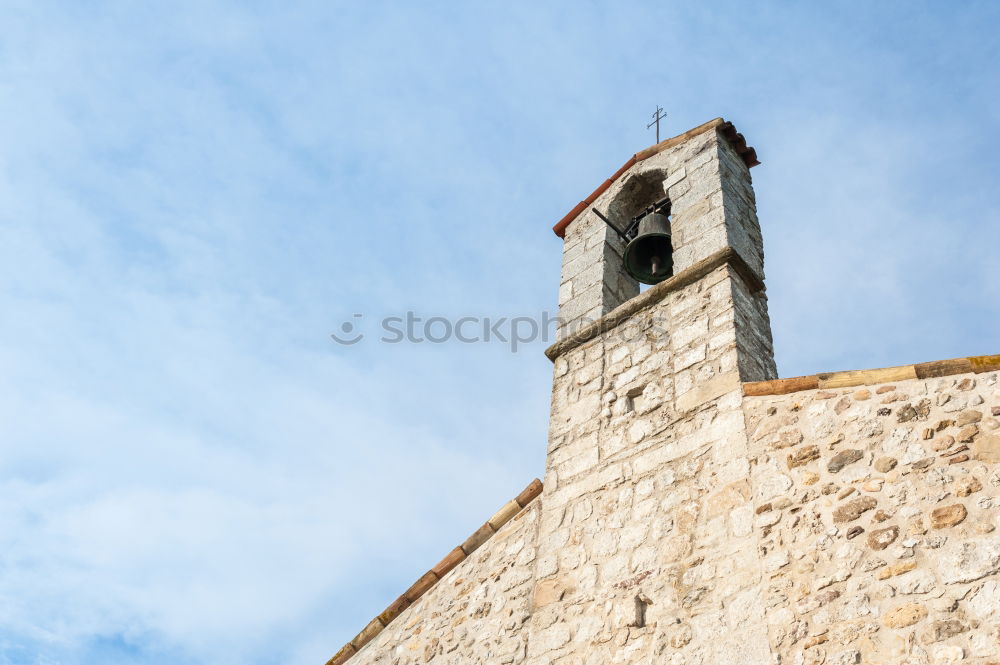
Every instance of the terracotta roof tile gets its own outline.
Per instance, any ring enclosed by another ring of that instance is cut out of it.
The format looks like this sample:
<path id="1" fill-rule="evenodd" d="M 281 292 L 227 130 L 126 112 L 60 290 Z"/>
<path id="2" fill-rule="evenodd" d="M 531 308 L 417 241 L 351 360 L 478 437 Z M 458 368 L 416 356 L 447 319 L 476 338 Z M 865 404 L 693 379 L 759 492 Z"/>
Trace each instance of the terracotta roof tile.
<path id="1" fill-rule="evenodd" d="M 843 388 L 913 379 L 924 379 L 968 373 L 982 373 L 1000 370 L 1000 355 L 990 355 L 951 359 L 896 367 L 823 373 L 815 375 L 774 380 L 743 383 L 743 391 L 745 396 L 765 396 L 780 395 L 807 390 Z"/>
<path id="2" fill-rule="evenodd" d="M 558 237 L 564 237 L 566 229 L 573 220 L 590 205 L 633 165 L 670 148 L 685 142 L 695 136 L 716 128 L 729 141 L 748 167 L 753 167 L 760 163 L 754 149 L 747 145 L 745 138 L 735 128 L 732 123 L 719 117 L 679 135 L 660 142 L 635 154 L 607 180 L 606 180 L 585 199 L 579 203 L 562 218 L 552 229 Z"/>
<path id="3" fill-rule="evenodd" d="M 485 524 L 478 529 L 461 545 L 455 548 L 436 565 L 422 576 L 405 592 L 369 623 L 354 639 L 343 647 L 328 661 L 326 665 L 341 665 L 359 651 L 404 611 L 430 589 L 451 570 L 461 563 L 464 559 L 493 535 L 498 530 L 517 515 L 533 500 L 541 494 L 543 487 L 539 480 L 535 479 L 514 499 L 508 503 Z"/>

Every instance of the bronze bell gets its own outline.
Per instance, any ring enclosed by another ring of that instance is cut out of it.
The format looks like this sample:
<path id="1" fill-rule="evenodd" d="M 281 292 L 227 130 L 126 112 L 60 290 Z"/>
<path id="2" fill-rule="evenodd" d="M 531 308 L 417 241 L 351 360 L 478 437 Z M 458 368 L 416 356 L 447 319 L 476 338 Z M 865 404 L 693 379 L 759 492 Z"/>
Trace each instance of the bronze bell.
<path id="1" fill-rule="evenodd" d="M 628 273 L 639 282 L 650 285 L 659 283 L 672 276 L 673 268 L 672 249 L 669 218 L 671 207 L 670 199 L 666 197 L 649 206 L 643 211 L 631 219 L 631 223 L 623 229 L 611 221 L 595 207 L 591 210 L 620 236 L 626 244 L 624 256 L 624 265 Z"/>
<path id="2" fill-rule="evenodd" d="M 672 251 L 669 218 L 660 212 L 650 212 L 639 220 L 636 236 L 628 242 L 624 255 L 624 262 L 627 272 L 639 282 L 652 285 L 663 281 L 672 275 L 673 268 Z"/>

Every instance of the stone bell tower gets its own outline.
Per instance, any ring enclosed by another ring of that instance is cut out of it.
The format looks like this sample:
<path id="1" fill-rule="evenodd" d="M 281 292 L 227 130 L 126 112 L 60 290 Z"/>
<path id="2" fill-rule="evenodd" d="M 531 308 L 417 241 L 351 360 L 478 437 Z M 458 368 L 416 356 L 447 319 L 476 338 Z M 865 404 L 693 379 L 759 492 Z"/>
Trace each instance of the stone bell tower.
<path id="1" fill-rule="evenodd" d="M 761 595 L 757 538 L 752 531 L 748 453 L 742 406 L 742 382 L 777 378 L 763 276 L 763 251 L 749 169 L 758 163 L 754 151 L 727 121 L 719 118 L 637 154 L 553 228 L 565 240 L 559 302 L 560 340 L 545 352 L 555 364 L 544 494 L 541 507 L 535 600 L 528 643 L 528 663 L 571 662 L 590 663 L 645 662 L 673 644 L 692 640 L 692 619 L 706 623 L 694 632 L 719 663 L 766 662 L 768 651 L 766 631 L 754 620 Z M 672 276 L 642 292 L 623 267 L 624 242 L 592 209 L 612 220 L 626 220 L 666 196 L 671 203 Z M 701 607 L 737 607 L 736 613 L 700 612 Z M 622 650 L 636 653 L 622 661 Z"/>
<path id="2" fill-rule="evenodd" d="M 564 241 L 559 340 L 545 352 L 555 366 L 544 485 L 536 479 L 426 572 L 327 661 L 333 665 L 997 665 L 1000 655 L 1000 355 L 965 357 L 903 366 L 776 379 L 763 276 L 762 244 L 749 173 L 757 157 L 730 123 L 717 119 L 638 153 L 554 227 Z M 620 224 L 635 218 L 647 234 L 633 237 Z M 656 283 L 642 293 L 632 274 Z"/>

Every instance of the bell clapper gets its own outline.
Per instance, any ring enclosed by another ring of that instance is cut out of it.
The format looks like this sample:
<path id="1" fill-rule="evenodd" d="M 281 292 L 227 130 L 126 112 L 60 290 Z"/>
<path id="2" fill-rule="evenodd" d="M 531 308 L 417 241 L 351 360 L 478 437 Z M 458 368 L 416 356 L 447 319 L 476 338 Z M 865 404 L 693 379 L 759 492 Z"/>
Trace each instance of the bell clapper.
<path id="1" fill-rule="evenodd" d="M 651 259 L 651 265 L 652 275 L 655 276 L 659 274 L 660 258 L 657 256 L 653 256 Z"/>

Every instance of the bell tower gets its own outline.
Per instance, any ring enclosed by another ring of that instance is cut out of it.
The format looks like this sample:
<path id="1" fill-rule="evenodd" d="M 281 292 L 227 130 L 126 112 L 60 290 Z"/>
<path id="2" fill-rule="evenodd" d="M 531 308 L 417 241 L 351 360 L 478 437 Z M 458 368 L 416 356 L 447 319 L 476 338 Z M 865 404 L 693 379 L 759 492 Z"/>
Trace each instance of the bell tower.
<path id="1" fill-rule="evenodd" d="M 559 337 L 563 337 L 605 315 L 639 293 L 638 281 L 625 266 L 627 243 L 611 225 L 623 230 L 634 218 L 665 202 L 669 218 L 672 274 L 678 274 L 720 252 L 729 250 L 753 292 L 763 294 L 763 246 L 749 170 L 759 163 L 756 154 L 731 124 L 718 118 L 638 153 L 554 226 L 555 233 L 564 239 L 562 269 L 559 293 Z M 761 296 L 759 332 L 767 336 L 754 351 L 768 357 L 758 358 L 757 375 L 746 374 L 744 380 L 761 380 L 775 376 L 766 303 Z M 653 217 L 651 213 L 638 224 L 639 228 Z"/>
<path id="2" fill-rule="evenodd" d="M 1000 355 L 967 357 L 895 367 L 776 379 L 763 275 L 763 251 L 749 171 L 757 156 L 731 124 L 718 118 L 638 153 L 554 227 L 565 240 L 560 294 L 561 336 L 546 352 L 554 366 L 544 485 L 536 479 L 426 573 L 339 651 L 327 665 L 449 665 L 847 665 L 863 663 L 1000 663 L 1000 510 L 991 487 L 1000 486 Z"/>
<path id="3" fill-rule="evenodd" d="M 742 382 L 776 378 L 764 280 L 762 241 L 749 169 L 758 163 L 755 152 L 730 123 L 718 118 L 636 154 L 553 228 L 564 240 L 559 302 L 559 340 L 546 351 L 554 369 L 545 488 L 542 496 L 533 612 L 530 621 L 526 663 L 542 665 L 575 655 L 584 664 L 618 662 L 624 649 L 657 662 L 668 646 L 689 640 L 692 624 L 700 635 L 715 635 L 704 644 L 705 662 L 768 663 L 767 631 L 754 619 L 762 591 L 757 536 L 751 529 L 749 452 L 742 407 Z M 716 609 L 740 602 L 742 610 L 729 619 Z M 655 284 L 640 293 L 638 277 Z M 749 574 L 728 577 L 724 572 L 738 568 Z M 590 644 L 583 653 L 573 645 Z"/>

